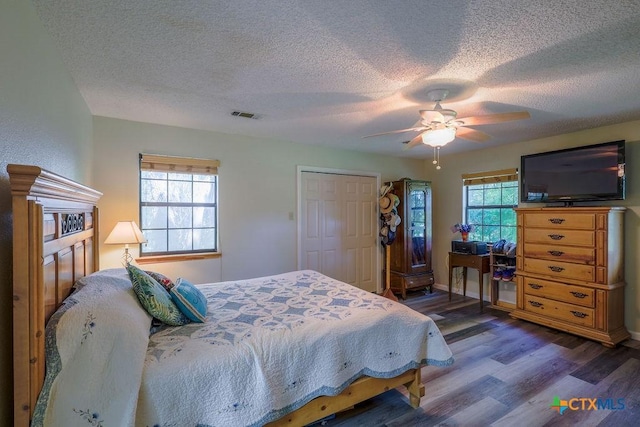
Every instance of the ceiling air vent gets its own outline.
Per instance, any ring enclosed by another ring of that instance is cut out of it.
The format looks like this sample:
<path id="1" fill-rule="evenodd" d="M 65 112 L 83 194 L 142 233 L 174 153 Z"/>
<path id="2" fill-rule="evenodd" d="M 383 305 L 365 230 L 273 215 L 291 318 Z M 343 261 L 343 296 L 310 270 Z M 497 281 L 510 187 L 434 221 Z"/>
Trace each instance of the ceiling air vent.
<path id="1" fill-rule="evenodd" d="M 234 111 L 231 114 L 234 116 L 245 118 L 256 119 L 259 117 L 255 114 L 246 112 Z"/>

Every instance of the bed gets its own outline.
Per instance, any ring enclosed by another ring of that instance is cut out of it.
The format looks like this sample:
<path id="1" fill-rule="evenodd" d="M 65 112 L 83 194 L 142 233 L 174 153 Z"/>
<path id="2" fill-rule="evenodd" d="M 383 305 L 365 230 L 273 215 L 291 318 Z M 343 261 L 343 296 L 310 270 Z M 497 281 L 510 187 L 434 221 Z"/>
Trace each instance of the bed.
<path id="1" fill-rule="evenodd" d="M 390 389 L 406 385 L 411 406 L 418 407 L 425 390 L 420 377 L 420 367 L 426 364 L 447 366 L 454 360 L 434 321 L 402 305 L 335 280 L 314 271 L 299 271 L 255 279 L 198 285 L 209 300 L 206 323 L 152 329 L 152 317 L 138 304 L 124 268 L 100 270 L 98 253 L 99 227 L 97 203 L 102 193 L 35 166 L 8 165 L 13 202 L 14 396 L 14 426 L 47 425 L 65 421 L 81 425 L 303 425 L 316 421 Z M 199 355 L 203 350 L 216 356 L 204 361 Z M 108 317 L 109 328 L 100 328 Z"/>

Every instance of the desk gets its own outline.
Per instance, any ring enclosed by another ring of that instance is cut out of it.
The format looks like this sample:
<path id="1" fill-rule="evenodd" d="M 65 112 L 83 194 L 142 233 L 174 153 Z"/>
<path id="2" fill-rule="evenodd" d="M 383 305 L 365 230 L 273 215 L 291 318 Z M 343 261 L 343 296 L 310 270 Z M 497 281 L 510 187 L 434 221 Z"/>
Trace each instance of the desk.
<path id="1" fill-rule="evenodd" d="M 466 296 L 467 274 L 467 268 L 472 268 L 478 270 L 479 274 L 479 288 L 480 310 L 482 313 L 483 309 L 483 275 L 490 272 L 490 254 L 476 255 L 453 252 L 449 252 L 449 300 L 451 300 L 452 294 L 452 285 L 453 269 L 456 267 L 463 267 L 463 295 Z"/>

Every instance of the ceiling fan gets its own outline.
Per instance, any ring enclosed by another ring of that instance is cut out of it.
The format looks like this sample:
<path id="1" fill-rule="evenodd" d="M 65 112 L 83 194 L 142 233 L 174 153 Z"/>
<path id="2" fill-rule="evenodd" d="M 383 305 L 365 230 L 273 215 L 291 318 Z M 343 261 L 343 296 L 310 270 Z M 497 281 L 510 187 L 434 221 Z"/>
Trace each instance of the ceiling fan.
<path id="1" fill-rule="evenodd" d="M 483 142 L 492 138 L 487 134 L 475 129 L 466 128 L 472 126 L 500 123 L 530 118 L 530 114 L 526 111 L 516 112 L 500 113 L 462 118 L 457 118 L 457 111 L 442 108 L 441 104 L 450 92 L 446 89 L 436 89 L 428 92 L 428 98 L 436 103 L 432 110 L 419 110 L 421 118 L 413 127 L 364 136 L 370 137 L 414 131 L 421 132 L 407 143 L 406 148 L 411 148 L 421 143 L 434 147 L 434 152 L 451 141 L 457 137 L 476 142 Z M 438 164 L 439 160 L 435 159 L 434 153 L 434 164 Z"/>

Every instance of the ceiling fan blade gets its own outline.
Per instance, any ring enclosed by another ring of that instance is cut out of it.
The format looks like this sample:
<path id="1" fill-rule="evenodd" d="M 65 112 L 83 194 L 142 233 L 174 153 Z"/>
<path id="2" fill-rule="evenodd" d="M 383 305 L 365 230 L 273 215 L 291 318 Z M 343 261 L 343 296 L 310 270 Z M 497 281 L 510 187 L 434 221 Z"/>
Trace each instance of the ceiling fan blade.
<path id="1" fill-rule="evenodd" d="M 520 112 L 499 113 L 479 116 L 474 116 L 462 118 L 455 120 L 461 122 L 466 126 L 482 125 L 499 123 L 518 120 L 530 118 L 530 113 L 526 111 Z"/>
<path id="2" fill-rule="evenodd" d="M 476 142 L 483 142 L 488 141 L 491 137 L 487 134 L 483 132 L 474 129 L 470 129 L 463 127 L 458 127 L 456 130 L 456 137 Z"/>
<path id="3" fill-rule="evenodd" d="M 384 135 L 402 133 L 412 131 L 422 131 L 428 129 L 424 126 L 418 126 L 416 127 L 408 128 L 404 129 L 385 132 L 374 134 L 369 135 L 362 137 L 364 138 L 380 136 Z"/>
<path id="4" fill-rule="evenodd" d="M 414 147 L 422 142 L 421 134 L 419 134 L 407 143 L 403 149 L 406 150 L 407 150 Z"/>

